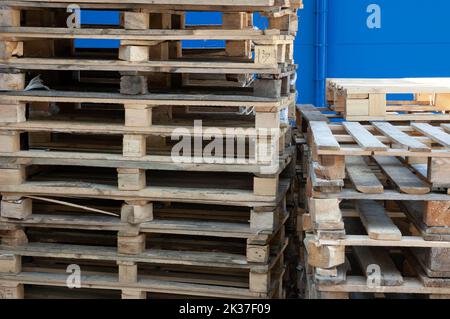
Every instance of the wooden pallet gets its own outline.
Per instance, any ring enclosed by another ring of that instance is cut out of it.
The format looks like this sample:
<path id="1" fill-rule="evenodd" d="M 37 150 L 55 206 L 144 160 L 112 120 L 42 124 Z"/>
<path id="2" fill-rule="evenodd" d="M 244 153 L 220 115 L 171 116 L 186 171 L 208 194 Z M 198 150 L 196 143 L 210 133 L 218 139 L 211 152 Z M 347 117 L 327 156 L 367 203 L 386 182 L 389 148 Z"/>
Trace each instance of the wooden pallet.
<path id="1" fill-rule="evenodd" d="M 324 122 L 311 122 L 310 144 L 312 143 L 313 160 L 318 162 L 318 169 L 330 179 L 342 179 L 345 174 L 345 157 L 367 156 L 376 159 L 380 166 L 384 166 L 392 179 L 396 179 L 401 184 L 398 168 L 405 172 L 411 168 L 424 177 L 433 188 L 447 188 L 450 177 L 445 171 L 450 155 L 447 150 L 450 136 L 447 132 L 449 128 L 447 124 L 436 126 L 424 123 L 415 123 L 405 126 L 396 126 L 386 122 L 373 122 L 369 125 L 365 126 L 357 122 L 347 122 L 340 124 L 328 124 Z M 396 157 L 404 159 L 408 164 L 408 168 L 400 168 L 402 165 Z M 403 193 L 413 194 L 418 192 L 404 190 Z"/>
<path id="2" fill-rule="evenodd" d="M 112 0 L 108 1 L 84 0 L 73 2 L 79 4 L 88 9 L 135 9 L 137 8 L 159 10 L 188 10 L 211 11 L 229 11 L 233 12 L 240 11 L 245 11 L 254 12 L 279 10 L 278 14 L 282 14 L 287 9 L 303 8 L 302 0 L 258 0 L 252 1 L 246 0 L 242 0 L 230 2 L 223 2 L 216 0 L 211 0 L 207 1 L 201 0 L 157 0 L 150 3 L 146 0 L 136 0 L 128 1 Z M 18 1 L 1 1 L 0 5 L 5 6 L 11 6 L 17 8 L 66 8 L 68 4 L 74 3 L 68 0 L 54 1 L 20 0 Z"/>
<path id="3" fill-rule="evenodd" d="M 293 61 L 293 36 L 281 35 L 279 30 L 259 32 L 253 29 L 253 17 L 245 12 L 224 14 L 222 30 L 208 30 L 203 27 L 190 26 L 191 30 L 185 30 L 184 14 L 136 12 L 123 12 L 121 28 L 98 26 L 68 29 L 66 14 L 47 12 L 41 14 L 48 16 L 46 20 L 32 12 L 28 14 L 16 9 L 7 8 L 1 10 L 5 27 L 0 37 L 2 47 L 0 68 L 24 70 L 34 70 L 109 71 L 150 73 L 154 72 L 173 73 L 208 73 L 243 74 L 247 73 L 287 75 L 293 69 L 288 67 Z M 227 40 L 224 56 L 198 55 L 190 59 L 184 58 L 181 40 Z M 99 54 L 80 56 L 71 41 L 75 39 L 107 39 L 120 40 L 120 47 L 118 51 L 108 50 L 108 54 L 104 57 Z"/>
<path id="4" fill-rule="evenodd" d="M 332 109 L 342 114 L 345 119 L 349 121 L 428 121 L 450 121 L 450 115 L 448 113 L 450 109 L 449 97 L 450 95 L 450 84 L 449 79 L 443 78 L 413 78 L 409 79 L 327 79 L 327 93 L 328 99 L 333 106 Z M 403 96 L 395 100 L 395 94 L 413 94 L 415 98 L 411 101 L 405 101 Z M 387 99 L 387 94 L 393 94 L 393 100 Z"/>
<path id="5" fill-rule="evenodd" d="M 408 251 L 403 251 L 400 253 L 388 249 L 370 248 L 364 247 L 348 251 L 347 258 L 348 266 L 351 266 L 351 274 L 340 278 L 338 282 L 333 283 L 317 276 L 315 279 L 311 273 L 312 269 L 309 269 L 308 281 L 307 288 L 308 298 L 313 299 L 357 299 L 390 298 L 415 299 L 421 298 L 432 299 L 449 299 L 449 288 L 448 279 L 430 278 L 426 275 L 414 256 Z M 371 265 L 379 265 L 380 281 L 375 282 L 372 270 L 365 268 Z"/>
<path id="6" fill-rule="evenodd" d="M 81 206 L 71 207 L 44 203 L 36 200 L 34 211 L 41 212 L 24 219 L 2 218 L 1 229 L 2 244 L 1 248 L 2 292 L 10 297 L 22 297 L 23 284 L 64 286 L 64 269 L 70 264 L 79 264 L 82 269 L 82 285 L 89 288 L 122 290 L 124 296 L 144 298 L 146 292 L 176 293 L 175 288 L 180 287 L 179 294 L 215 297 L 273 297 L 280 287 L 284 268 L 283 253 L 287 244 L 284 231 L 285 214 L 272 230 L 268 230 L 247 228 L 246 235 L 241 213 L 231 210 L 218 210 L 215 219 L 227 222 L 212 221 L 204 212 L 209 208 L 185 209 L 174 207 L 157 207 L 154 211 L 155 219 L 145 220 L 143 203 L 129 203 L 115 209 L 121 211 L 122 220 L 117 217 L 98 216 L 98 212 L 82 212 Z M 2 204 L 2 211 L 11 208 Z M 114 203 L 109 209 L 117 207 Z"/>

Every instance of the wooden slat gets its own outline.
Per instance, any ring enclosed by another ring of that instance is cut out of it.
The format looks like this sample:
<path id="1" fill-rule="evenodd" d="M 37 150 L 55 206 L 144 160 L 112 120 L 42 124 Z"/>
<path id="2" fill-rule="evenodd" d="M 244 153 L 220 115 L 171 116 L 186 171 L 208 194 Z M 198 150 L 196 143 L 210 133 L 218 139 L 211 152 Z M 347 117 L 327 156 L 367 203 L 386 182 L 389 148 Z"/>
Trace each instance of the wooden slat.
<path id="1" fill-rule="evenodd" d="M 313 136 L 315 144 L 319 150 L 339 150 L 340 146 L 326 122 L 321 122 L 313 121 L 309 123 Z"/>
<path id="2" fill-rule="evenodd" d="M 386 122 L 373 122 L 372 125 L 376 128 L 382 133 L 389 138 L 394 142 L 401 145 L 405 147 L 410 151 L 415 152 L 431 152 L 431 149 L 426 145 L 418 141 L 414 138 L 403 132 L 391 124 Z"/>
<path id="3" fill-rule="evenodd" d="M 447 148 L 449 148 L 450 146 L 450 135 L 443 131 L 442 129 L 438 128 L 426 123 L 412 123 L 411 126 L 416 130 L 425 135 L 434 141 L 442 145 Z"/>
<path id="4" fill-rule="evenodd" d="M 384 188 L 383 186 L 376 176 L 368 166 L 362 157 L 346 157 L 346 166 L 347 174 L 357 190 L 362 193 L 376 194 L 380 194 L 384 192 Z"/>
<path id="5" fill-rule="evenodd" d="M 399 241 L 402 239 L 402 235 L 400 231 L 397 226 L 393 223 L 391 219 L 387 214 L 383 206 L 374 201 L 366 200 L 361 200 L 356 202 L 356 207 L 360 214 L 361 220 L 369 236 L 369 238 L 377 240 L 386 240 Z"/>
<path id="6" fill-rule="evenodd" d="M 358 261 L 363 271 L 367 272 L 373 270 L 373 265 L 380 267 L 379 270 L 379 282 L 373 282 L 374 285 L 387 286 L 399 286 L 403 284 L 403 277 L 400 272 L 395 265 L 385 248 L 375 247 L 354 247 L 353 250 Z M 371 273 L 371 279 L 377 280 L 376 274 Z"/>
<path id="7" fill-rule="evenodd" d="M 387 150 L 387 146 L 382 143 L 373 135 L 363 127 L 360 123 L 356 122 L 344 122 L 343 125 L 346 130 L 363 149 L 371 151 L 383 151 Z"/>
<path id="8" fill-rule="evenodd" d="M 324 122 L 329 122 L 329 120 L 327 116 L 320 112 L 320 110 L 316 107 L 312 105 L 306 104 L 308 105 L 299 105 L 298 108 L 300 111 L 304 119 L 309 122 L 315 121 Z"/>
<path id="9" fill-rule="evenodd" d="M 374 156 L 374 158 L 377 163 L 383 171 L 389 178 L 398 188 L 402 193 L 411 194 L 428 194 L 431 190 L 429 185 L 417 176 L 395 157 Z"/>

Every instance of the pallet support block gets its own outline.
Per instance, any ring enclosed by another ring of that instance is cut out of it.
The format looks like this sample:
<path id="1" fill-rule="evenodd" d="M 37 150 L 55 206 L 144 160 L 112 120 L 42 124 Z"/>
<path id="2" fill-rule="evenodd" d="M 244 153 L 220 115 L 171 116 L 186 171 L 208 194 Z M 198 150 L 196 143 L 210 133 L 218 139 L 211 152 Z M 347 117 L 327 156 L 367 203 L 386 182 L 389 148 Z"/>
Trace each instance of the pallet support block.
<path id="1" fill-rule="evenodd" d="M 310 239 L 306 239 L 305 244 L 308 254 L 308 264 L 311 266 L 326 269 L 334 268 L 345 263 L 345 246 L 332 246 L 320 245 L 317 241 Z"/>
<path id="2" fill-rule="evenodd" d="M 277 220 L 277 213 L 272 210 L 266 211 L 262 211 L 252 210 L 250 216 L 250 227 L 252 230 L 259 231 L 273 231 L 276 227 L 278 225 Z"/>
<path id="3" fill-rule="evenodd" d="M 0 9 L 0 27 L 19 27 L 21 22 L 21 11 L 16 9 L 14 9 L 7 7 L 3 7 L 1 8 Z"/>
<path id="4" fill-rule="evenodd" d="M 0 254 L 0 273 L 9 273 L 16 274 L 21 272 L 22 265 L 21 260 L 21 256 L 9 254 Z"/>
<path id="5" fill-rule="evenodd" d="M 118 237 L 118 253 L 120 254 L 133 255 L 141 254 L 145 249 L 145 234 L 140 234 L 136 236 L 133 236 L 127 233 L 123 233 L 119 232 Z"/>
<path id="6" fill-rule="evenodd" d="M 0 185 L 21 185 L 26 179 L 26 172 L 24 167 L 20 167 L 18 168 L 0 168 Z"/>
<path id="7" fill-rule="evenodd" d="M 142 135 L 124 135 L 123 140 L 123 156 L 126 157 L 141 157 L 146 155 L 146 137 Z"/>
<path id="8" fill-rule="evenodd" d="M 119 274 L 119 281 L 120 283 L 131 284 L 136 283 L 138 279 L 138 268 L 137 264 L 133 262 L 119 261 L 116 263 L 118 264 Z"/>
<path id="9" fill-rule="evenodd" d="M 121 220 L 129 223 L 134 225 L 146 222 L 153 221 L 153 203 L 142 201 L 130 201 L 122 206 L 121 213 Z"/>
<path id="10" fill-rule="evenodd" d="M 14 91 L 23 90 L 25 87 L 25 73 L 0 73 L 0 90 L 3 91 Z"/>
<path id="11" fill-rule="evenodd" d="M 278 189 L 279 177 L 268 178 L 260 177 L 254 177 L 254 193 L 255 195 L 268 196 L 276 196 L 278 192 Z"/>
<path id="12" fill-rule="evenodd" d="M 128 191 L 136 191 L 141 190 L 146 187 L 146 177 L 145 170 L 140 169 L 136 169 L 118 168 L 118 186 L 119 190 Z"/>
<path id="13" fill-rule="evenodd" d="M 128 95 L 132 95 L 147 94 L 148 92 L 148 87 L 147 78 L 146 76 L 136 75 L 130 75 L 124 74 L 121 76 L 120 87 L 120 93 L 123 94 Z"/>
<path id="14" fill-rule="evenodd" d="M 128 11 L 126 12 L 122 12 L 121 17 L 121 23 L 126 30 L 145 30 L 150 28 L 150 17 L 149 13 L 145 12 L 136 12 Z"/>
<path id="15" fill-rule="evenodd" d="M 279 50 L 277 45 L 256 45 L 255 48 L 255 63 L 259 65 L 277 66 L 278 64 L 279 54 Z M 271 80 L 274 81 L 282 81 L 280 80 Z M 281 83 L 280 86 L 281 88 Z"/>
<path id="16" fill-rule="evenodd" d="M 130 127 L 148 127 L 152 125 L 152 108 L 146 105 L 125 105 L 125 126 Z"/>
<path id="17" fill-rule="evenodd" d="M 343 217 L 339 205 L 339 199 L 321 199 L 309 198 L 308 203 L 309 212 L 315 229 L 324 230 L 339 230 L 344 229 Z"/>
<path id="18" fill-rule="evenodd" d="M 26 234 L 23 228 L 19 227 L 18 228 L 11 230 L 4 231 L 4 232 L 1 237 L 1 244 L 4 246 L 14 247 L 18 246 L 25 245 L 28 243 L 28 239 Z"/>
<path id="19" fill-rule="evenodd" d="M 425 208 L 423 218 L 424 224 L 430 227 L 450 227 L 450 201 L 425 201 Z"/>
<path id="20" fill-rule="evenodd" d="M 320 178 L 331 180 L 341 180 L 345 179 L 346 175 L 345 168 L 345 156 L 323 155 L 313 155 L 313 159 L 317 161 L 318 165 L 315 171 L 316 175 Z"/>
<path id="21" fill-rule="evenodd" d="M 269 259 L 270 255 L 270 246 L 268 245 L 261 245 L 247 244 L 246 257 L 247 255 L 247 261 L 253 263 L 267 263 Z"/>
<path id="22" fill-rule="evenodd" d="M 263 293 L 268 293 L 270 289 L 270 273 L 261 273 L 253 271 L 250 271 L 249 283 L 249 287 L 250 291 L 254 292 Z"/>
<path id="23" fill-rule="evenodd" d="M 8 153 L 12 153 L 19 152 L 21 148 L 20 137 L 20 133 L 16 132 L 4 132 L 0 133 L 0 152 Z"/>
<path id="24" fill-rule="evenodd" d="M 136 46 L 127 45 L 123 46 L 120 46 L 119 51 L 119 59 L 122 60 L 132 62 L 141 62 L 148 61 L 149 59 L 149 47 L 147 46 Z"/>
<path id="25" fill-rule="evenodd" d="M 130 289 L 122 289 L 122 299 L 127 299 L 136 300 L 143 299 L 147 299 L 147 294 L 145 291 Z"/>
<path id="26" fill-rule="evenodd" d="M 280 98 L 281 94 L 282 80 L 269 79 L 265 79 L 261 78 L 260 79 L 256 79 L 254 83 L 254 95 L 259 97 L 276 98 Z"/>
<path id="27" fill-rule="evenodd" d="M 14 123 L 25 122 L 26 120 L 26 105 L 23 103 L 18 103 L 12 102 L 8 104 L 0 104 L 0 121 L 4 123 Z"/>
<path id="28" fill-rule="evenodd" d="M 5 60 L 10 59 L 14 57 L 22 57 L 24 54 L 24 46 L 23 42 L 11 41 L 0 41 L 0 58 Z"/>
<path id="29" fill-rule="evenodd" d="M 28 198 L 15 197 L 7 196 L 3 196 L 1 203 L 1 217 L 6 218 L 17 219 L 22 220 L 26 219 L 32 215 L 32 200 Z"/>
<path id="30" fill-rule="evenodd" d="M 0 299 L 24 299 L 24 286 L 21 284 L 17 284 L 5 282 L 0 282 Z"/>

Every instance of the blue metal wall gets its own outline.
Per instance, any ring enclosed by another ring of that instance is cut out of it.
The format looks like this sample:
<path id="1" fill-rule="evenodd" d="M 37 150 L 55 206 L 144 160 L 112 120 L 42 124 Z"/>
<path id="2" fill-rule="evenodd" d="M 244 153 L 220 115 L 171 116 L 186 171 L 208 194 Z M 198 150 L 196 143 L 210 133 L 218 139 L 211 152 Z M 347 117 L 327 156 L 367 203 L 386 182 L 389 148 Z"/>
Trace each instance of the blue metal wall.
<path id="1" fill-rule="evenodd" d="M 450 31 L 449 24 L 450 1 L 446 0 L 323 0 L 328 2 L 327 34 L 328 38 L 326 72 L 327 77 L 422 77 L 450 76 Z M 296 43 L 296 63 L 300 64 L 298 86 L 300 94 L 299 99 L 300 103 L 313 103 L 320 104 L 316 99 L 320 94 L 315 90 L 316 70 L 315 48 L 316 38 L 315 9 L 317 0 L 304 0 L 305 8 L 300 14 L 301 25 L 298 39 Z M 367 7 L 371 4 L 378 4 L 381 9 L 381 29 L 368 29 L 367 24 Z"/>

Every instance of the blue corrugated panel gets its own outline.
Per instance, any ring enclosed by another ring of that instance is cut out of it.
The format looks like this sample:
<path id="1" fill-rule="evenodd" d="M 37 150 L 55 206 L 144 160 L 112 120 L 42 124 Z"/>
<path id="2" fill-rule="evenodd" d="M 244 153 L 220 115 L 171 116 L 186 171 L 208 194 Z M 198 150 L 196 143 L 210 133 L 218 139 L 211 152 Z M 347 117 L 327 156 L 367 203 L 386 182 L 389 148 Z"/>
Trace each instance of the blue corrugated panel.
<path id="1" fill-rule="evenodd" d="M 448 30 L 448 13 L 450 9 L 450 0 L 433 0 L 429 1 L 411 0 L 323 0 L 328 2 L 328 27 L 327 77 L 334 77 L 380 78 L 387 77 L 441 77 L 450 76 L 450 64 L 448 58 L 450 51 L 450 34 Z M 300 102 L 305 103 L 314 103 L 317 94 L 314 90 L 314 68 L 315 60 L 313 56 L 316 31 L 314 27 L 315 9 L 316 0 L 304 0 L 305 8 L 301 13 L 301 24 L 299 36 L 296 46 L 296 62 L 300 64 L 299 82 Z M 373 4 L 378 5 L 381 11 L 381 28 L 368 28 L 367 19 L 373 12 L 368 13 L 367 8 Z"/>

